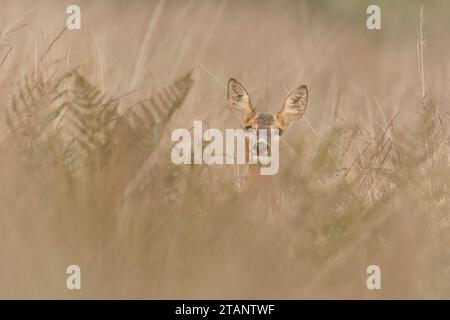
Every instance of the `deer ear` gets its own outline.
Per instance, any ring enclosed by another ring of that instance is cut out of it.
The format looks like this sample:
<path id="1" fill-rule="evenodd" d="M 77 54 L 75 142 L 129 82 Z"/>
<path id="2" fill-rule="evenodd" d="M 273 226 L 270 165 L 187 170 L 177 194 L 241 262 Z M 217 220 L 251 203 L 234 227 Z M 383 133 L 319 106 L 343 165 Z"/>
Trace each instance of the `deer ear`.
<path id="1" fill-rule="evenodd" d="M 230 108 L 237 111 L 247 119 L 252 117 L 257 113 L 253 107 L 248 94 L 244 87 L 240 83 L 234 79 L 230 77 L 228 84 L 227 96 L 228 100 L 228 104 Z"/>
<path id="2" fill-rule="evenodd" d="M 277 113 L 276 118 L 283 128 L 286 128 L 294 122 L 303 116 L 305 112 L 307 107 L 308 97 L 308 91 L 306 86 L 302 85 L 289 94 L 282 109 Z"/>

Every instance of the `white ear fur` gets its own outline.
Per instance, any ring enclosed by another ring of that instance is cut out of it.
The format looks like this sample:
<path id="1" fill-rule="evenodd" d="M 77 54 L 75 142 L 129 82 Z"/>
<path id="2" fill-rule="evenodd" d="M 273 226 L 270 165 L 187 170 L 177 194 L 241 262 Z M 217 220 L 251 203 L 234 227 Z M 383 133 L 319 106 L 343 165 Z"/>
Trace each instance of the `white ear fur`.
<path id="1" fill-rule="evenodd" d="M 288 126 L 302 117 L 306 111 L 308 99 L 308 90 L 306 86 L 302 85 L 289 94 L 282 109 L 277 113 L 276 117 L 277 119 L 283 127 L 288 127 Z"/>
<path id="2" fill-rule="evenodd" d="M 255 114 L 255 110 L 252 105 L 250 98 L 247 92 L 243 86 L 239 82 L 232 78 L 230 78 L 228 84 L 227 99 L 228 97 L 228 104 L 232 109 L 237 111 L 244 115 L 247 118 L 249 118 Z"/>

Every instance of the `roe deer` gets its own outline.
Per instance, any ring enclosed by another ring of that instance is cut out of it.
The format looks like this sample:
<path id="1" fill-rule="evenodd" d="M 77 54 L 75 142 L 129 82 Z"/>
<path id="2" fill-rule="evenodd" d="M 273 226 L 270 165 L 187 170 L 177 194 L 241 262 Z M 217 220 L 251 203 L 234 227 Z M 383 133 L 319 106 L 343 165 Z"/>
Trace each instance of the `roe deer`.
<path id="1" fill-rule="evenodd" d="M 290 125 L 302 117 L 306 111 L 308 99 L 308 91 L 306 86 L 302 85 L 290 93 L 286 99 L 280 111 L 275 114 L 269 113 L 258 113 L 251 101 L 248 92 L 237 80 L 230 78 L 228 83 L 227 94 L 228 105 L 233 110 L 237 111 L 243 119 L 245 130 L 255 130 L 257 138 L 256 148 L 250 151 L 248 140 L 246 138 L 246 159 L 255 150 L 260 150 L 260 144 L 266 144 L 262 149 L 270 151 L 270 136 L 264 135 L 267 139 L 261 139 L 258 131 L 261 129 L 266 129 L 270 135 L 270 129 L 277 129 L 280 136 L 287 130 Z M 274 217 L 273 210 L 279 199 L 276 193 L 278 188 L 273 186 L 275 177 L 267 176 L 261 176 L 258 169 L 258 165 L 249 165 L 249 184 L 257 195 L 257 197 L 264 201 L 270 201 L 269 206 L 263 206 L 269 209 L 272 220 Z"/>

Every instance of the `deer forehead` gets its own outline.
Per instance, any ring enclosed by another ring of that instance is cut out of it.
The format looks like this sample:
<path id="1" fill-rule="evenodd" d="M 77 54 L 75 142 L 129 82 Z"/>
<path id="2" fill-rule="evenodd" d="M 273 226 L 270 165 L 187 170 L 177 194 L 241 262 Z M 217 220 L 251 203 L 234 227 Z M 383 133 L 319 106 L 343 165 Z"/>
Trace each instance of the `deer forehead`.
<path id="1" fill-rule="evenodd" d="M 273 114 L 269 113 L 260 113 L 258 114 L 257 114 L 252 118 L 247 121 L 246 125 L 255 128 L 270 128 L 279 127 L 279 125 L 277 122 L 276 118 Z"/>

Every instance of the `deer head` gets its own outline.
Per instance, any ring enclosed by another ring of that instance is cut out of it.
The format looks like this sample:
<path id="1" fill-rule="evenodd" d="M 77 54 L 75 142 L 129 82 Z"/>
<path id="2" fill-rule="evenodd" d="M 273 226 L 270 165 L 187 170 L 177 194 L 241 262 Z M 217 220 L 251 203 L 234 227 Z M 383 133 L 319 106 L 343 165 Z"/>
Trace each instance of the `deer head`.
<path id="1" fill-rule="evenodd" d="M 248 93 L 244 87 L 239 82 L 230 77 L 228 84 L 228 104 L 232 110 L 237 111 L 242 117 L 246 131 L 256 132 L 257 141 L 253 148 L 247 142 L 246 146 L 247 148 L 246 153 L 251 155 L 256 153 L 261 158 L 261 150 L 270 153 L 271 137 L 267 132 L 274 132 L 270 129 L 276 129 L 277 135 L 280 136 L 287 130 L 290 125 L 302 117 L 306 111 L 308 99 L 308 91 L 305 85 L 300 86 L 289 94 L 284 103 L 280 111 L 275 114 L 269 113 L 258 113 L 252 103 Z M 264 134 L 259 133 L 264 130 Z"/>

